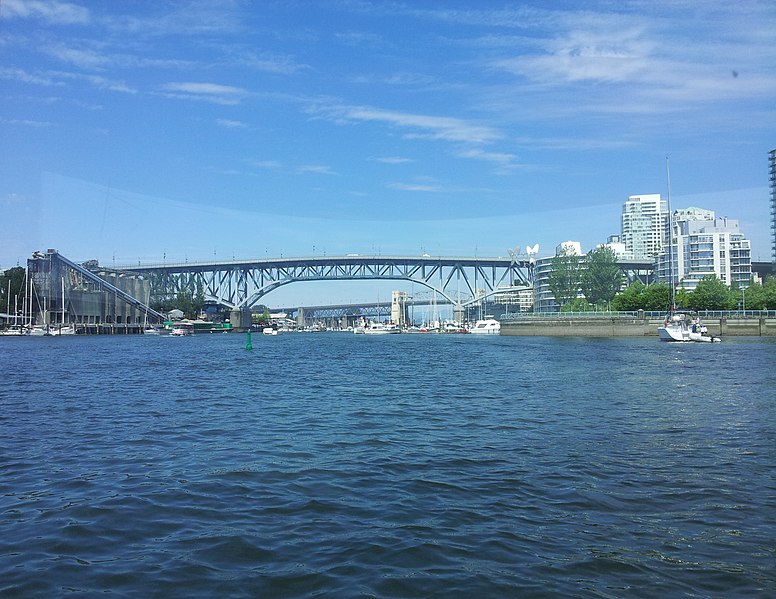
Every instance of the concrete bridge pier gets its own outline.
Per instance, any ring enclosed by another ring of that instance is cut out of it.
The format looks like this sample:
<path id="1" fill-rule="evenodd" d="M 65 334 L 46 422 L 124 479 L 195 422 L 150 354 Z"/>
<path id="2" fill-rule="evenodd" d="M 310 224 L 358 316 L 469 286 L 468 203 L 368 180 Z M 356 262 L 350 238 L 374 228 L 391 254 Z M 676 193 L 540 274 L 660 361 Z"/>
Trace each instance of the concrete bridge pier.
<path id="1" fill-rule="evenodd" d="M 234 331 L 245 331 L 251 328 L 252 323 L 251 312 L 249 308 L 243 308 L 238 310 L 232 310 L 230 314 L 230 323 Z"/>

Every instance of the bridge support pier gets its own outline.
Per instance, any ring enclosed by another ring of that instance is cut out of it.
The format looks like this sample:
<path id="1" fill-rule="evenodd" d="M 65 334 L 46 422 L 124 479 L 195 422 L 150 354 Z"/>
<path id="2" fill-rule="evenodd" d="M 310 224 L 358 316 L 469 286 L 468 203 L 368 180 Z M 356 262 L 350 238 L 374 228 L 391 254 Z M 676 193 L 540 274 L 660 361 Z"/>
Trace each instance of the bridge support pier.
<path id="1" fill-rule="evenodd" d="M 250 329 L 252 323 L 251 312 L 249 308 L 245 308 L 237 310 L 232 310 L 230 314 L 230 322 L 233 329 L 239 332 Z"/>

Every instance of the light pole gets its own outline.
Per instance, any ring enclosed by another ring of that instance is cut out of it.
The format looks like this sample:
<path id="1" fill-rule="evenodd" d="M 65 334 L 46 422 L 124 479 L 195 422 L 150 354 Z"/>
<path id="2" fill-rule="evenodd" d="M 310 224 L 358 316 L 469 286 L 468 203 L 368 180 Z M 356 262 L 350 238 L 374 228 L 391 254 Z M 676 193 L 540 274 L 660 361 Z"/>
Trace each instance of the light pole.
<path id="1" fill-rule="evenodd" d="M 741 289 L 742 293 L 742 309 L 745 313 L 745 288 L 743 288 Z"/>

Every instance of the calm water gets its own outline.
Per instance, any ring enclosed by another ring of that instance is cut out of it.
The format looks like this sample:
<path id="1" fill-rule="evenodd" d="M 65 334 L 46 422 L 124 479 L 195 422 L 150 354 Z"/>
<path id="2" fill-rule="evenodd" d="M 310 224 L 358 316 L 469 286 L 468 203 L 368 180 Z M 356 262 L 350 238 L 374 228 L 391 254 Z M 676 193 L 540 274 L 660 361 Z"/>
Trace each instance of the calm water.
<path id="1" fill-rule="evenodd" d="M 273 597 L 776 597 L 776 339 L 728 338 L 721 344 L 671 345 L 651 339 L 572 339 L 407 335 L 378 337 L 325 333 L 253 337 L 253 352 L 246 351 L 243 334 L 183 337 L 0 338 L 0 595 L 7 597 L 86 595 L 185 597 L 244 596 Z"/>

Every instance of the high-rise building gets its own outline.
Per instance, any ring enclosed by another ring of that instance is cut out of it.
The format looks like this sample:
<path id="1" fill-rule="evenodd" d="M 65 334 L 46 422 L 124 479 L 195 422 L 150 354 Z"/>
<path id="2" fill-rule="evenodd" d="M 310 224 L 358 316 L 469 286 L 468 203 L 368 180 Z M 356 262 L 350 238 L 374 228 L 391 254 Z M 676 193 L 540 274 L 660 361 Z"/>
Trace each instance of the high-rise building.
<path id="1" fill-rule="evenodd" d="M 729 286 L 735 281 L 740 287 L 748 287 L 752 276 L 750 241 L 740 232 L 738 220 L 724 218 L 716 218 L 713 211 L 696 208 L 688 208 L 675 211 L 673 218 L 673 232 L 671 245 L 666 247 L 657 257 L 655 271 L 658 280 L 664 282 L 673 282 L 676 286 L 692 291 L 704 276 L 715 276 Z"/>
<path id="2" fill-rule="evenodd" d="M 769 151 L 770 173 L 769 180 L 770 178 L 771 224 L 772 246 L 772 260 L 776 265 L 776 149 Z"/>
<path id="3" fill-rule="evenodd" d="M 652 259 L 661 251 L 668 235 L 668 217 L 667 202 L 661 198 L 659 194 L 631 195 L 623 206 L 621 221 L 621 240 L 629 257 L 637 260 Z"/>

